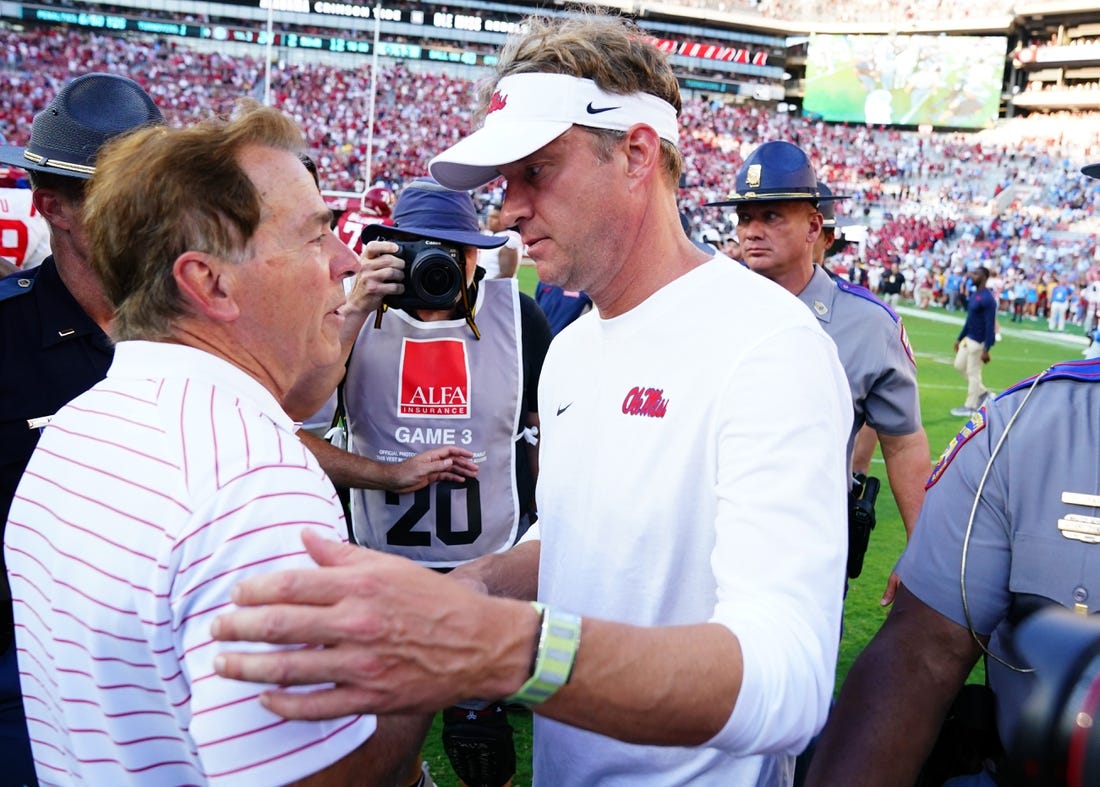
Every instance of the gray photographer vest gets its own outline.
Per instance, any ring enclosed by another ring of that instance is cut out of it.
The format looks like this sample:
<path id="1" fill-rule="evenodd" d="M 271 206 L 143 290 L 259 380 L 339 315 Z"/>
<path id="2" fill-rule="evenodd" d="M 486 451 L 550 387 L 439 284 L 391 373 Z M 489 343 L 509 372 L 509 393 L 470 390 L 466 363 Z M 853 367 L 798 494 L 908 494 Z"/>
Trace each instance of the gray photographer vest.
<path id="1" fill-rule="evenodd" d="M 476 340 L 464 319 L 422 323 L 401 310 L 386 310 L 378 330 L 370 318 L 357 339 L 347 372 L 344 392 L 348 432 L 348 450 L 381 462 L 398 462 L 438 445 L 455 445 L 471 451 L 479 468 L 477 477 L 462 484 L 439 482 L 409 494 L 360 489 L 351 489 L 352 526 L 358 544 L 401 555 L 431 567 L 453 567 L 480 556 L 508 549 L 516 541 L 520 515 L 515 473 L 515 452 L 526 448 L 516 437 L 524 412 L 519 292 L 515 278 L 481 281 L 474 313 L 482 338 Z"/>

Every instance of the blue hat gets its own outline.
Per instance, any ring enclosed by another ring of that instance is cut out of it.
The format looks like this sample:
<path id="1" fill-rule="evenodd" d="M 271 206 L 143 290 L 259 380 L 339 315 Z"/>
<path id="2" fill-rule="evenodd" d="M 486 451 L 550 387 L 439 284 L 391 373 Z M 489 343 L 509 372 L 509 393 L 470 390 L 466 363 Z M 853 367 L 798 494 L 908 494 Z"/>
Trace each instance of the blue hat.
<path id="1" fill-rule="evenodd" d="M 505 244 L 507 237 L 482 234 L 472 198 L 468 192 L 447 189 L 430 177 L 422 177 L 409 182 L 398 195 L 392 214 L 393 226 L 376 225 L 371 229 L 378 237 L 388 239 L 405 235 L 485 249 L 496 248 Z"/>
<path id="2" fill-rule="evenodd" d="M 819 210 L 823 217 L 823 227 L 829 229 L 833 229 L 837 228 L 837 221 L 835 207 L 835 202 L 842 199 L 849 199 L 848 195 L 838 195 L 834 196 L 831 190 L 824 182 L 818 181 L 819 200 L 820 204 Z"/>
<path id="3" fill-rule="evenodd" d="M 1094 163 L 1096 164 L 1086 165 L 1080 171 L 1087 176 L 1093 178 L 1100 178 L 1100 163 Z"/>
<path id="4" fill-rule="evenodd" d="M 784 141 L 770 141 L 762 144 L 753 151 L 745 161 L 735 179 L 735 187 L 726 200 L 706 203 L 710 206 L 724 206 L 755 202 L 805 200 L 817 203 L 844 198 L 820 192 L 814 170 L 807 155 L 797 145 Z"/>
<path id="5" fill-rule="evenodd" d="M 166 121 L 150 96 L 135 81 L 114 74 L 92 73 L 78 77 L 65 85 L 47 107 L 36 115 L 32 124 L 30 141 L 26 147 L 0 146 L 0 162 L 29 170 L 52 173 L 87 180 L 94 172 L 94 161 L 100 149 L 111 137 L 148 125 L 161 125 Z"/>

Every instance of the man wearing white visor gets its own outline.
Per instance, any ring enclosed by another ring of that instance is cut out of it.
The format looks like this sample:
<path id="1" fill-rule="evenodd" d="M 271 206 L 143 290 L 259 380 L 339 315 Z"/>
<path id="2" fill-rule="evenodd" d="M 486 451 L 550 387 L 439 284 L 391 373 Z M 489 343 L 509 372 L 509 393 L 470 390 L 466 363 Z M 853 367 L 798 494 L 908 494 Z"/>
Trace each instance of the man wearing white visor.
<path id="1" fill-rule="evenodd" d="M 639 30 L 620 20 L 583 16 L 533 20 L 502 52 L 497 77 L 482 96 L 483 127 L 431 162 L 431 174 L 448 188 L 473 189 L 501 175 L 508 179 L 502 219 L 519 230 L 543 281 L 589 294 L 596 308 L 560 332 L 549 349 L 538 392 L 543 411 L 537 524 L 515 548 L 439 576 L 387 556 L 305 538 L 320 571 L 277 574 L 239 585 L 233 599 L 243 608 L 220 617 L 213 634 L 220 639 L 266 639 L 327 645 L 264 657 L 226 652 L 217 667 L 223 676 L 290 683 L 333 681 L 334 689 L 312 693 L 266 693 L 268 707 L 291 718 L 360 710 L 379 712 L 431 710 L 471 696 L 526 703 L 535 710 L 534 773 L 539 785 L 789 785 L 794 757 L 823 724 L 833 686 L 846 548 L 845 455 L 852 405 L 834 346 L 805 307 L 778 286 L 723 257 L 698 250 L 680 227 L 676 196 L 682 162 L 676 147 L 679 92 L 668 61 Z"/>

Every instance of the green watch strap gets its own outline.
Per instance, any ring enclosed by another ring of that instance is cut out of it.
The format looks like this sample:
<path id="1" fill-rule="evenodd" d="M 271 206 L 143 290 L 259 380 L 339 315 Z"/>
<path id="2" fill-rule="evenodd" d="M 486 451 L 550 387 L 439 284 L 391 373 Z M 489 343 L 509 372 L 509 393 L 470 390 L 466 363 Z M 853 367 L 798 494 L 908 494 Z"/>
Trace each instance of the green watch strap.
<path id="1" fill-rule="evenodd" d="M 533 673 L 517 692 L 505 700 L 509 702 L 532 706 L 542 703 L 569 681 L 580 642 L 581 626 L 581 617 L 574 614 L 554 609 L 536 602 L 530 602 L 540 616 L 540 634 L 535 656 Z"/>

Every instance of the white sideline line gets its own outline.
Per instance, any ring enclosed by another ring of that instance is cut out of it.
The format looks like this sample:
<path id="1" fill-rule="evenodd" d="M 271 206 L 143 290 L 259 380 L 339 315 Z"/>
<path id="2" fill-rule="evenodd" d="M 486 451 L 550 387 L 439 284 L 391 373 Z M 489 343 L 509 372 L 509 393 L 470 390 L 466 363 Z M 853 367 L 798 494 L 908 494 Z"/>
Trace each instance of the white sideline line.
<path id="1" fill-rule="evenodd" d="M 1007 338 L 1027 339 L 1052 344 L 1066 345 L 1082 348 L 1091 343 L 1085 337 L 1074 334 L 1052 333 L 1037 326 L 1043 326 L 1045 321 L 1035 320 L 1035 328 L 1017 328 L 1005 325 L 1003 321 L 999 320 L 1000 331 L 1002 336 L 1001 341 Z M 913 307 L 899 306 L 894 310 L 906 318 L 919 318 L 962 326 L 965 318 L 952 313 L 932 312 Z"/>

